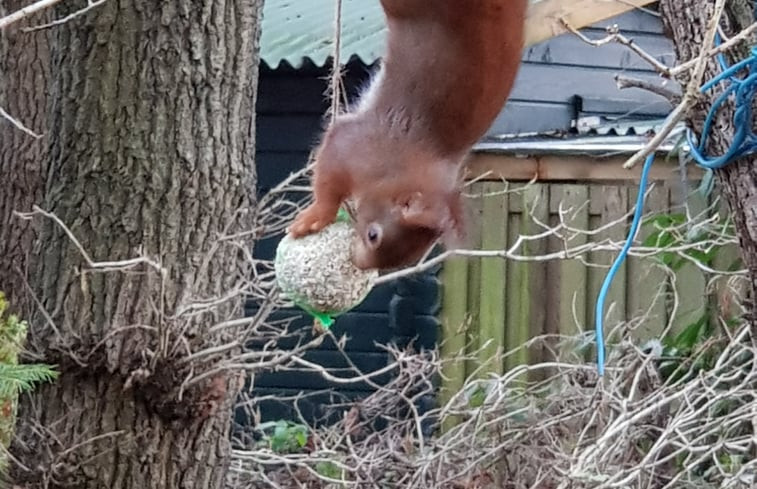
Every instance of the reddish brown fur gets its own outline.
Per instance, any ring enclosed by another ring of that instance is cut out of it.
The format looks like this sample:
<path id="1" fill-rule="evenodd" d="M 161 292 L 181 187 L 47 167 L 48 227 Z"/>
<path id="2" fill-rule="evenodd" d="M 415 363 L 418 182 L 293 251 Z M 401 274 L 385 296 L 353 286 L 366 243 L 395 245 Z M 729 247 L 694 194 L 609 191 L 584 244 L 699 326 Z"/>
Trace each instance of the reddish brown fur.
<path id="1" fill-rule="evenodd" d="M 460 235 L 462 216 L 460 173 L 463 159 L 474 143 L 482 137 L 502 108 L 511 89 L 520 63 L 526 0 L 381 0 L 388 22 L 387 50 L 380 72 L 357 106 L 339 118 L 326 132 L 317 153 L 314 180 L 314 203 L 299 214 L 290 228 L 291 235 L 298 237 L 318 231 L 334 221 L 338 209 L 344 200 L 351 198 L 356 202 L 356 225 L 359 235 L 354 247 L 353 260 L 360 268 L 392 268 L 405 265 L 421 257 L 440 236 L 446 240 Z"/>

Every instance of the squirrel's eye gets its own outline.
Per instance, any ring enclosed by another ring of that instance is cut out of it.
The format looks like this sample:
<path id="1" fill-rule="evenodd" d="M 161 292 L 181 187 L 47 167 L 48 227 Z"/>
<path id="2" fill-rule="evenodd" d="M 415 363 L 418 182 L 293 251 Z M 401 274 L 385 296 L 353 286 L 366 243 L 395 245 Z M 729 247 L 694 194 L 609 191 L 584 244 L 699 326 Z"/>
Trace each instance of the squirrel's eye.
<path id="1" fill-rule="evenodd" d="M 372 224 L 368 227 L 366 235 L 368 242 L 374 245 L 380 242 L 381 234 L 381 227 L 377 224 Z"/>

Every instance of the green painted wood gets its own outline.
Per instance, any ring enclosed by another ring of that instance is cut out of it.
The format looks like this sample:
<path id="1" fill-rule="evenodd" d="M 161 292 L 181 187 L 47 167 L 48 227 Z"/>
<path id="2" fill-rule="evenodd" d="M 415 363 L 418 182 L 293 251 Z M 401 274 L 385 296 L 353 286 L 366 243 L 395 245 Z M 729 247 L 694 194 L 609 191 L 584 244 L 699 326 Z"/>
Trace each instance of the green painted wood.
<path id="1" fill-rule="evenodd" d="M 520 347 L 529 339 L 531 315 L 531 290 L 528 263 L 514 261 L 509 263 L 507 268 L 506 299 L 509 306 L 506 311 L 505 351 L 510 351 Z M 522 212 L 510 215 L 510 227 L 508 231 L 508 245 L 515 243 L 519 236 L 525 228 L 526 217 L 522 211 L 527 206 L 528 192 L 520 185 L 514 187 L 523 190 L 517 193 L 511 194 L 511 202 L 518 200 L 515 207 Z M 526 349 L 520 349 L 505 358 L 505 370 L 529 361 Z"/>
<path id="2" fill-rule="evenodd" d="M 507 261 L 500 258 L 483 258 L 480 264 L 479 334 L 478 343 L 480 364 L 490 361 L 490 365 L 482 370 L 482 374 L 486 372 L 502 373 L 502 363 L 498 361 L 491 362 L 491 359 L 501 351 L 505 341 L 506 300 L 505 294 L 506 280 L 503 284 L 508 266 Z M 481 234 L 481 249 L 492 250 L 500 250 L 507 248 L 507 224 L 509 195 L 503 192 L 504 188 L 503 184 L 498 182 L 485 182 L 482 187 L 484 195 L 482 199 Z"/>
<path id="3" fill-rule="evenodd" d="M 560 260 L 558 279 L 554 282 L 559 285 L 559 326 L 558 333 L 567 336 L 571 336 L 591 327 L 587 321 L 587 307 L 588 269 L 580 260 L 576 259 Z M 553 198 L 557 198 L 562 204 L 565 213 L 563 218 L 567 225 L 575 229 L 584 230 L 589 230 L 589 188 L 584 185 L 562 185 L 559 192 L 555 192 Z M 588 235 L 581 233 L 574 233 L 566 236 L 566 241 L 562 245 L 563 249 L 568 249 L 586 244 L 589 240 Z"/>
<path id="4" fill-rule="evenodd" d="M 466 375 L 465 368 L 465 363 L 462 357 L 465 353 L 466 345 L 466 330 L 468 322 L 468 316 L 467 299 L 468 295 L 467 260 L 461 256 L 446 261 L 441 273 L 442 279 L 442 317 L 441 321 L 442 335 L 440 350 L 441 357 L 444 361 L 442 369 L 442 383 L 439 400 L 440 404 L 444 405 L 456 393 L 461 389 L 464 384 Z M 443 428 L 448 427 L 456 421 L 451 419 L 446 421 Z"/>
<path id="5" fill-rule="evenodd" d="M 526 341 L 539 337 L 547 333 L 546 325 L 547 309 L 551 304 L 545 303 L 545 292 L 548 282 L 546 262 L 534 261 L 528 263 L 529 285 L 528 295 L 529 319 L 528 323 L 524 325 L 523 333 L 527 335 Z M 526 206 L 526 211 L 523 222 L 522 233 L 528 235 L 535 235 L 541 233 L 549 220 L 550 209 L 549 204 L 549 184 L 535 184 L 528 187 L 524 195 L 524 202 Z M 544 256 L 547 252 L 547 241 L 543 239 L 528 242 L 526 248 L 527 256 Z M 546 345 L 542 342 L 534 342 L 527 351 L 527 361 L 537 361 L 545 357 L 547 350 Z M 531 380 L 543 379 L 546 372 L 542 371 L 534 372 L 529 376 Z"/>
<path id="6" fill-rule="evenodd" d="M 467 261 L 468 267 L 468 284 L 467 307 L 469 312 L 470 322 L 467 331 L 467 343 L 469 350 L 476 350 L 480 342 L 481 269 L 481 258 L 470 257 Z M 483 197 L 485 193 L 485 182 L 474 182 L 465 190 L 469 197 L 466 203 L 468 213 L 470 217 L 466 233 L 465 247 L 472 249 L 482 249 L 482 228 L 484 224 L 483 213 Z M 479 366 L 479 360 L 471 355 L 466 362 L 466 376 L 471 375 Z"/>
<path id="7" fill-rule="evenodd" d="M 595 304 L 606 270 L 605 268 L 591 267 L 587 269 L 587 324 L 589 329 L 593 329 L 595 321 Z M 603 191 L 602 193 L 603 186 L 598 184 L 592 184 L 588 186 L 589 196 L 589 229 L 595 230 L 601 227 L 602 223 Z M 594 264 L 599 263 L 600 254 L 595 252 L 590 252 L 585 255 L 585 259 L 590 263 Z M 593 235 L 591 239 L 596 242 L 598 235 Z"/>
<path id="8" fill-rule="evenodd" d="M 535 336 L 552 333 L 573 336 L 581 329 L 592 331 L 594 324 L 594 309 L 600 286 L 617 252 L 591 252 L 585 258 L 604 267 L 587 267 L 579 260 L 556 260 L 548 264 L 533 262 L 518 262 L 492 258 L 467 260 L 460 270 L 446 270 L 445 283 L 455 282 L 445 293 L 445 318 L 456 317 L 458 323 L 469 324 L 468 330 L 453 329 L 447 320 L 444 339 L 452 338 L 455 349 L 447 344 L 444 355 L 467 348 L 469 353 L 491 338 L 495 342 L 476 359 L 468 361 L 464 368 L 458 365 L 450 368 L 456 380 L 471 373 L 494 353 L 499 345 L 506 352 L 517 348 Z M 540 221 L 555 226 L 559 221 L 559 208 L 579 210 L 565 214 L 565 220 L 576 229 L 596 229 L 630 211 L 635 202 L 636 189 L 635 185 L 566 184 L 510 185 L 510 194 L 502 194 L 506 187 L 500 181 L 473 184 L 467 192 L 472 195 L 468 206 L 471 217 L 466 246 L 476 249 L 508 249 L 521 234 L 532 234 L 541 230 L 530 217 L 529 211 Z M 629 324 L 637 328 L 632 334 L 639 342 L 660 335 L 671 313 L 663 293 L 669 293 L 668 275 L 658 267 L 655 259 L 630 257 L 617 275 L 608 295 L 607 307 L 614 303 L 614 309 L 605 319 L 607 334 L 621 321 L 632 320 Z M 726 305 L 733 294 L 722 281 L 709 298 L 705 296 L 705 277 L 693 267 L 688 266 L 675 277 L 682 303 L 675 324 L 679 328 L 698 318 L 707 300 Z M 622 224 L 595 236 L 571 235 L 567 243 L 553 236 L 549 242 L 530 243 L 518 252 L 535 255 L 610 238 L 620 245 L 624 240 L 629 227 Z M 674 182 L 655 184 L 645 203 L 645 213 L 681 211 L 682 197 Z M 549 347 L 542 350 L 522 351 L 507 358 L 503 366 L 507 369 L 524 362 L 553 359 Z M 724 268 L 736 258 L 739 249 L 734 247 L 719 254 L 716 264 Z M 691 212 L 699 212 L 705 204 L 690 196 L 687 202 Z M 641 241 L 651 230 L 643 227 L 637 241 Z M 462 299 L 452 299 L 453 294 L 464 294 Z M 462 380 L 457 380 L 451 386 L 462 385 Z M 448 311 L 448 304 L 453 304 L 454 311 Z M 588 358 L 593 360 L 593 353 L 588 351 Z"/>

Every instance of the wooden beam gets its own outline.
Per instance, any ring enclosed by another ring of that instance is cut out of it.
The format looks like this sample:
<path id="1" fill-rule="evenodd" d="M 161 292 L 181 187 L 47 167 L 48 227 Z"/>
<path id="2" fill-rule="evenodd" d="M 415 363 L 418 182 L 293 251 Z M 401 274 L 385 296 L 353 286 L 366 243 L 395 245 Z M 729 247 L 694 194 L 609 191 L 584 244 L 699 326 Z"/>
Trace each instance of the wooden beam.
<path id="1" fill-rule="evenodd" d="M 580 29 L 639 7 L 654 3 L 654 0 L 541 0 L 531 5 L 527 13 L 526 23 L 525 44 L 529 46 L 562 34 L 568 32 L 560 19 L 564 20 L 573 28 Z"/>
<path id="2" fill-rule="evenodd" d="M 467 160 L 467 179 L 492 180 L 529 181 L 534 178 L 538 181 L 595 182 L 610 181 L 638 181 L 641 171 L 641 164 L 630 170 L 621 167 L 628 157 L 618 156 L 602 158 L 594 158 L 586 156 L 559 156 L 549 155 L 522 157 L 506 154 L 482 153 L 472 153 Z M 658 157 L 650 172 L 650 180 L 680 180 L 677 159 L 666 162 L 664 157 Z M 703 173 L 700 168 L 692 166 L 687 169 L 687 179 L 700 179 Z"/>

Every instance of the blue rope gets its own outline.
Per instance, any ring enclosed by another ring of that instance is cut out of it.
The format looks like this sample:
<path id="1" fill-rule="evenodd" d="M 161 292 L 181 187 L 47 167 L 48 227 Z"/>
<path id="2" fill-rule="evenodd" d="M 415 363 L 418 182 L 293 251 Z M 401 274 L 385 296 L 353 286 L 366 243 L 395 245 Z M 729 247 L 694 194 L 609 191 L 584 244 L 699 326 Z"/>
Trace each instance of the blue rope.
<path id="1" fill-rule="evenodd" d="M 730 84 L 715 100 L 704 122 L 701 140 L 697 146 L 694 141 L 693 131 L 687 130 L 687 140 L 694 160 L 701 166 L 711 170 L 721 168 L 735 159 L 754 153 L 757 149 L 757 136 L 752 129 L 752 102 L 757 92 L 757 48 L 752 48 L 750 57 L 730 67 L 726 65 L 724 60 L 720 60 L 721 66 L 725 69 L 716 77 L 701 87 L 700 92 L 704 93 L 710 90 L 719 83 L 727 80 Z M 728 100 L 732 94 L 735 98 L 734 103 L 736 108 L 734 113 L 733 120 L 735 131 L 732 143 L 725 153 L 718 156 L 710 157 L 705 154 L 705 148 L 714 118 L 722 104 Z M 743 79 L 735 77 L 736 72 L 749 68 L 749 74 Z"/>
<path id="2" fill-rule="evenodd" d="M 642 170 L 635 210 L 628 237 L 624 245 L 616 259 L 612 265 L 604 281 L 600 290 L 596 305 L 595 317 L 598 371 L 600 376 L 604 376 L 605 350 L 603 328 L 604 305 L 609 288 L 615 275 L 625 259 L 636 235 L 640 224 L 643 211 L 643 207 L 649 171 L 654 160 L 654 152 L 647 157 Z"/>
<path id="3" fill-rule="evenodd" d="M 753 47 L 749 58 L 729 67 L 723 54 L 719 54 L 717 58 L 722 72 L 699 89 L 702 94 L 722 82 L 729 82 L 728 86 L 715 100 L 704 122 L 701 139 L 697 145 L 692 129 L 687 128 L 686 136 L 691 155 L 696 163 L 709 171 L 722 168 L 736 159 L 757 152 L 757 135 L 752 129 L 752 102 L 757 92 L 757 47 Z M 634 215 L 626 242 L 611 267 L 603 283 L 597 300 L 595 314 L 595 329 L 597 349 L 597 364 L 599 376 L 603 376 L 605 369 L 605 352 L 603 318 L 606 296 L 613 279 L 626 257 L 640 225 L 648 176 L 654 157 L 654 152 L 647 157 L 643 167 Z M 724 154 L 717 156 L 709 156 L 705 154 L 705 147 L 715 116 L 723 103 L 727 101 L 733 94 L 735 109 L 733 120 L 735 131 L 732 143 Z M 744 78 L 737 78 L 736 73 L 747 68 L 750 73 Z M 719 34 L 716 38 L 716 44 L 720 44 Z"/>

